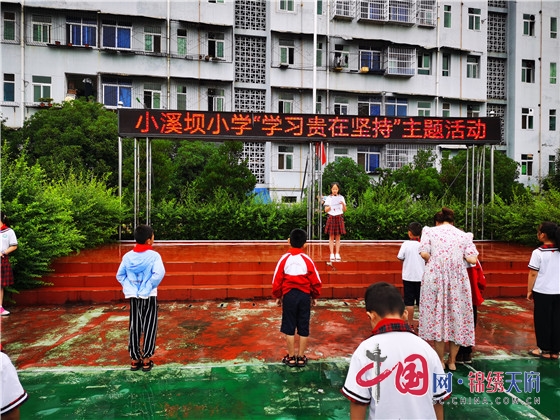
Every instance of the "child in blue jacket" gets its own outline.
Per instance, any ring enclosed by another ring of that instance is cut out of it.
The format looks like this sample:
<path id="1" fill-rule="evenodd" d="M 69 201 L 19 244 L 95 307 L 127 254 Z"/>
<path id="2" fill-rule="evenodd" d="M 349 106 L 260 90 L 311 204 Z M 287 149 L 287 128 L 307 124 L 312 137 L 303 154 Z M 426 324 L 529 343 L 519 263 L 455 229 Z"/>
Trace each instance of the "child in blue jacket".
<path id="1" fill-rule="evenodd" d="M 135 230 L 134 235 L 136 243 L 135 247 L 124 255 L 121 262 L 116 277 L 123 287 L 125 298 L 130 300 L 129 337 L 129 351 L 131 359 L 131 370 L 136 371 L 140 369 L 145 372 L 151 371 L 153 364 L 152 357 L 154 353 L 158 322 L 157 287 L 161 282 L 165 274 L 165 269 L 160 254 L 152 249 L 154 238 L 154 230 L 148 225 L 139 225 Z M 144 337 L 142 346 L 140 342 L 142 333 Z"/>

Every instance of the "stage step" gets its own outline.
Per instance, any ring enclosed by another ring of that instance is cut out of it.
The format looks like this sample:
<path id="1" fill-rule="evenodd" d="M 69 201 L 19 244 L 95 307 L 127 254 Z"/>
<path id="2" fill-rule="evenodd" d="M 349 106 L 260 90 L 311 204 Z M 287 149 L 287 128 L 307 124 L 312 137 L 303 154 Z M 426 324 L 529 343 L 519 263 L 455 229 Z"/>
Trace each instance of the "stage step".
<path id="1" fill-rule="evenodd" d="M 286 241 L 267 241 L 263 242 L 180 242 L 158 243 L 156 249 L 161 253 L 166 269 L 166 275 L 158 290 L 158 299 L 162 301 L 224 299 L 271 299 L 271 285 L 273 273 L 279 258 L 287 249 Z M 132 248 L 132 244 L 124 242 L 105 246 L 95 250 L 85 250 L 76 255 L 58 259 L 53 265 L 53 273 L 41 279 L 53 285 L 25 291 L 13 296 L 18 305 L 33 305 L 79 303 L 97 303 L 119 301 L 124 299 L 120 285 L 117 281 L 115 275 L 123 255 Z M 342 249 L 344 261 L 332 263 L 326 261 L 329 255 L 327 242 L 315 242 L 308 244 L 306 251 L 315 261 L 323 283 L 322 298 L 362 298 L 366 287 L 373 282 L 386 281 L 402 289 L 401 263 L 396 257 L 401 242 L 356 241 L 343 243 Z M 532 249 L 513 245 L 490 242 L 479 242 L 477 246 L 487 281 L 487 287 L 484 293 L 485 298 L 504 297 L 521 297 L 526 296 L 527 264 Z"/>

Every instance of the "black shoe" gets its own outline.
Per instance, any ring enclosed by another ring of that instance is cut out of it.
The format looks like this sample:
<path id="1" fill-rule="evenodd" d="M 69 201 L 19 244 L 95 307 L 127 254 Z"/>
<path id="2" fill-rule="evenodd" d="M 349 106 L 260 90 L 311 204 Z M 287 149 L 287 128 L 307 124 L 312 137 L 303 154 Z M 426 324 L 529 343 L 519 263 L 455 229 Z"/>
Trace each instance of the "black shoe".
<path id="1" fill-rule="evenodd" d="M 456 357 L 456 363 L 464 363 L 464 355 L 462 354 L 457 354 Z"/>
<path id="2" fill-rule="evenodd" d="M 463 363 L 468 364 L 472 364 L 472 356 L 469 352 L 469 354 L 466 354 L 462 356 Z"/>

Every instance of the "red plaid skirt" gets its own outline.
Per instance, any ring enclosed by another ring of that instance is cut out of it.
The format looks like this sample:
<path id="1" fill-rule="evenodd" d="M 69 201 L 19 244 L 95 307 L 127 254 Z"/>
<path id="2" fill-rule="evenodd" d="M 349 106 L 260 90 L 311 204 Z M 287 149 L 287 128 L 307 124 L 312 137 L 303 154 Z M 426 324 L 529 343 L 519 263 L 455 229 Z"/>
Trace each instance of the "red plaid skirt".
<path id="1" fill-rule="evenodd" d="M 339 215 L 335 216 L 329 215 L 326 222 L 325 230 L 325 234 L 334 235 L 341 235 L 346 234 L 345 226 L 344 221 L 343 215 Z"/>
<path id="2" fill-rule="evenodd" d="M 6 287 L 10 286 L 15 283 L 14 282 L 14 278 L 12 269 L 11 265 L 7 256 L 3 256 L 5 257 L 0 258 L 1 262 L 1 270 L 0 275 L 1 283 L 1 287 Z"/>

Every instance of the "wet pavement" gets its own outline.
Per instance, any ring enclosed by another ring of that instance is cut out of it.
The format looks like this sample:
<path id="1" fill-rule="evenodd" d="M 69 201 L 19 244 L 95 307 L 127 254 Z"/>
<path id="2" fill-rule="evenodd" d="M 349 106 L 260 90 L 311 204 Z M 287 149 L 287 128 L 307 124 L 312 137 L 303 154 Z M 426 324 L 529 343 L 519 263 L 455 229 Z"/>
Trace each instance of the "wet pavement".
<path id="1" fill-rule="evenodd" d="M 125 302 L 105 304 L 14 307 L 11 315 L 1 318 L 2 345 L 18 369 L 20 378 L 30 397 L 21 409 L 22 419 L 125 419 L 129 418 L 296 419 L 347 419 L 349 403 L 339 392 L 344 380 L 350 356 L 359 343 L 369 335 L 370 329 L 362 299 L 321 299 L 313 310 L 308 350 L 309 366 L 302 368 L 290 368 L 279 363 L 285 352 L 285 340 L 279 331 L 281 311 L 272 300 L 245 300 L 160 302 L 159 326 L 154 369 L 149 373 L 128 371 L 128 308 Z M 560 362 L 532 358 L 526 354 L 535 344 L 532 322 L 532 303 L 524 299 L 489 299 L 480 307 L 473 366 L 460 365 L 452 377 L 453 397 L 445 407 L 446 419 L 560 419 Z"/>

